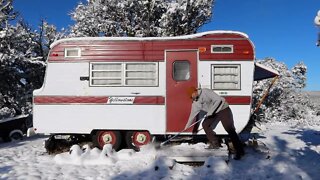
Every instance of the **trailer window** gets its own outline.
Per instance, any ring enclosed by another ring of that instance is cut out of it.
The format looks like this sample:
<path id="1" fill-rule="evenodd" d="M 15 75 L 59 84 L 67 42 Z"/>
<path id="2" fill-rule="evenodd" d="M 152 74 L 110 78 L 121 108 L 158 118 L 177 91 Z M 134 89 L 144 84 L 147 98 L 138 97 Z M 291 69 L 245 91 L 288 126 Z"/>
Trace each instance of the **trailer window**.
<path id="1" fill-rule="evenodd" d="M 81 52 L 80 48 L 65 48 L 65 57 L 81 57 Z"/>
<path id="2" fill-rule="evenodd" d="M 233 45 L 211 45 L 211 53 L 233 53 Z"/>
<path id="3" fill-rule="evenodd" d="M 157 76 L 157 63 L 126 63 L 125 66 L 125 85 L 128 86 L 156 86 L 158 77 Z"/>
<path id="4" fill-rule="evenodd" d="M 189 61 L 175 61 L 173 64 L 173 79 L 177 81 L 182 81 L 189 80 L 190 76 L 190 65 Z"/>
<path id="5" fill-rule="evenodd" d="M 241 88 L 240 85 L 240 65 L 212 65 L 212 89 L 221 90 L 237 90 Z"/>
<path id="6" fill-rule="evenodd" d="M 122 76 L 122 64 L 120 63 L 95 63 L 91 64 L 91 85 L 96 86 L 121 86 Z"/>
<path id="7" fill-rule="evenodd" d="M 152 63 L 154 62 L 149 63 L 131 62 L 123 62 L 121 63 L 91 63 L 90 70 L 90 85 L 93 86 L 158 86 L 158 63 Z"/>

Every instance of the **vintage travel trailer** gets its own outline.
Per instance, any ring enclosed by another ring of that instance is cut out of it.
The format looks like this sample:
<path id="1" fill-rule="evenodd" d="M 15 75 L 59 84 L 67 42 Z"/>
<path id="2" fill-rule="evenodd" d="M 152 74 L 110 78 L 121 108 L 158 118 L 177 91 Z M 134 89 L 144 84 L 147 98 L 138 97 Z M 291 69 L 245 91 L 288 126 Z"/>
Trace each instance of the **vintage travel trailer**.
<path id="1" fill-rule="evenodd" d="M 48 57 L 46 74 L 42 88 L 34 91 L 33 104 L 33 124 L 36 132 L 54 135 L 89 135 L 96 146 L 101 147 L 108 142 L 117 150 L 122 142 L 126 142 L 129 147 L 137 147 L 149 143 L 153 136 L 164 135 L 172 135 L 184 130 L 190 111 L 192 102 L 185 92 L 190 86 L 213 89 L 219 94 L 225 97 L 233 112 L 237 132 L 241 132 L 248 122 L 250 117 L 253 81 L 278 76 L 278 72 L 255 63 L 255 47 L 246 34 L 233 31 L 211 31 L 197 34 L 175 37 L 156 37 L 148 38 L 126 37 L 93 37 L 62 39 L 53 43 Z M 220 123 L 216 129 L 217 134 L 226 134 Z M 192 135 L 192 129 L 182 133 L 182 135 Z M 197 133 L 202 136 L 205 132 L 201 130 Z"/>

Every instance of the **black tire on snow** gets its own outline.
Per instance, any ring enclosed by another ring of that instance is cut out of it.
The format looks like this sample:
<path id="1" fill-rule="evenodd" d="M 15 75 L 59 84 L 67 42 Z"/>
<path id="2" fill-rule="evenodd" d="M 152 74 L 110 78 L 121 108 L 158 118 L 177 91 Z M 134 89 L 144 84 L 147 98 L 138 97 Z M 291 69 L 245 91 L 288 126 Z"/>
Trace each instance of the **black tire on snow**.
<path id="1" fill-rule="evenodd" d="M 11 132 L 9 138 L 11 141 L 22 140 L 23 139 L 23 135 L 21 131 L 16 131 L 12 133 Z"/>

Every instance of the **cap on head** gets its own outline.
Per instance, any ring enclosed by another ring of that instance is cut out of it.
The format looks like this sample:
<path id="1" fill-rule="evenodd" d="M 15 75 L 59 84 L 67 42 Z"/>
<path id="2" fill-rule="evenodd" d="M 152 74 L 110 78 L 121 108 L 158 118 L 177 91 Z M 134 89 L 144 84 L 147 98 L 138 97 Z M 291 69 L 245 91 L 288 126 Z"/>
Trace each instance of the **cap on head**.
<path id="1" fill-rule="evenodd" d="M 192 98 L 192 94 L 196 91 L 197 91 L 197 87 L 196 89 L 194 86 L 192 86 L 187 89 L 187 93 L 188 97 Z"/>

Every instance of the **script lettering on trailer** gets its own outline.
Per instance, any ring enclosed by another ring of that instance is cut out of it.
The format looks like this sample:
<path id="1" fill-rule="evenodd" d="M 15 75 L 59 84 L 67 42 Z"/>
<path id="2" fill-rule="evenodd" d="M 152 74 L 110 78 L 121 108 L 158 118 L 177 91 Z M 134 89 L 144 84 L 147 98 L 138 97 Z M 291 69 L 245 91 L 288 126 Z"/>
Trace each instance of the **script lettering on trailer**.
<path id="1" fill-rule="evenodd" d="M 107 105 L 108 104 L 133 104 L 135 99 L 135 97 L 108 97 Z"/>

